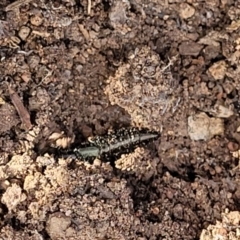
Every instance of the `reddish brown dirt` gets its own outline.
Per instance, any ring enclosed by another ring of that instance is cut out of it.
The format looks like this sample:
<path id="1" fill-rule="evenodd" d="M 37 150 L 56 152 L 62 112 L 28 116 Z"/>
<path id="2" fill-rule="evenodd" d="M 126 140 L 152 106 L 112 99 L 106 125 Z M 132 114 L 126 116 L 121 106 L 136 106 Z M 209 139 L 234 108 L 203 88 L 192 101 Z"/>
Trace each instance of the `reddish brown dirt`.
<path id="1" fill-rule="evenodd" d="M 186 240 L 199 239 L 201 231 L 222 218 L 221 214 L 227 209 L 238 212 L 240 198 L 239 159 L 238 152 L 240 141 L 239 128 L 239 101 L 240 88 L 239 69 L 240 53 L 239 24 L 240 1 L 222 0 L 201 1 L 109 0 L 85 0 L 81 1 L 69 0 L 48 1 L 24 0 L 13 1 L 3 0 L 0 4 L 0 135 L 0 234 L 2 239 L 125 239 L 152 240 L 163 239 Z M 96 160 L 91 164 L 79 160 L 63 159 L 51 148 L 70 147 L 84 141 L 90 136 L 103 135 L 110 129 L 117 129 L 123 127 L 138 127 L 161 132 L 159 139 L 143 148 L 137 148 L 132 154 L 122 155 L 113 168 L 108 162 Z M 9 93 L 10 87 L 23 102 L 19 112 Z M 27 111 L 30 115 L 30 124 Z"/>

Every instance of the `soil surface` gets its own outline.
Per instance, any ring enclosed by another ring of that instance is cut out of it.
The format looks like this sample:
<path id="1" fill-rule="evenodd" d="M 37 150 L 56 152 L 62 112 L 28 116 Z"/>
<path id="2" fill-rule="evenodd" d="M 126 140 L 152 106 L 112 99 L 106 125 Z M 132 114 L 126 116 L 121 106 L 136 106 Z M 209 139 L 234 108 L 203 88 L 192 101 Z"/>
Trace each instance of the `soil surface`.
<path id="1" fill-rule="evenodd" d="M 239 153 L 240 135 L 240 99 L 240 2 L 231 0 L 212 0 L 208 1 L 190 0 L 61 0 L 53 1 L 39 0 L 2 0 L 0 4 L 0 239 L 112 239 L 116 240 L 131 239 L 145 240 L 170 239 L 179 240 L 208 239 L 240 239 L 239 229 L 240 187 Z M 95 159 L 93 163 L 76 159 L 62 157 L 60 149 L 72 149 L 93 136 L 103 136 L 112 130 L 133 127 L 161 133 L 160 137 L 143 147 L 138 145 L 131 153 L 121 155 L 113 165 L 105 159 Z"/>

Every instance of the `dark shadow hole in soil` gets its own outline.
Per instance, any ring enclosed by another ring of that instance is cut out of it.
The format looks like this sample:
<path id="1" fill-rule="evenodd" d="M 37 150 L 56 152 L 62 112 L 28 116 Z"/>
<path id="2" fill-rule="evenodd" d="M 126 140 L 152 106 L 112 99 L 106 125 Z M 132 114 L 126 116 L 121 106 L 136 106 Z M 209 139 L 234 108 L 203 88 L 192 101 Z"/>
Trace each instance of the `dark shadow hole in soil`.
<path id="1" fill-rule="evenodd" d="M 68 170 L 74 170 L 78 168 L 77 161 L 76 160 L 72 160 L 68 165 L 67 168 L 68 166 Z"/>
<path id="2" fill-rule="evenodd" d="M 232 99 L 236 99 L 238 96 L 236 90 L 237 89 L 233 89 L 228 95 L 227 93 L 227 98 Z"/>
<path id="3" fill-rule="evenodd" d="M 236 158 L 232 161 L 234 161 L 234 165 L 235 167 L 239 166 L 239 160 L 240 159 Z"/>
<path id="4" fill-rule="evenodd" d="M 53 34 L 54 33 L 54 29 L 53 26 L 48 26 L 47 28 L 47 32 Z"/>
<path id="5" fill-rule="evenodd" d="M 104 11 L 107 12 L 109 11 L 110 7 L 109 1 L 107 0 L 102 0 L 102 3 L 104 7 Z"/>
<path id="6" fill-rule="evenodd" d="M 240 207 L 240 205 L 239 198 L 236 198 L 234 195 L 233 199 L 234 205 L 235 205 L 233 209 L 230 207 L 228 207 L 230 211 L 237 211 L 235 210 L 239 211 Z"/>
<path id="7" fill-rule="evenodd" d="M 80 8 L 84 8 L 84 6 L 80 3 L 83 1 L 79 0 L 75 0 L 76 6 Z"/>
<path id="8" fill-rule="evenodd" d="M 63 38 L 63 41 L 65 45 L 66 48 L 68 49 L 71 42 L 70 39 L 65 38 L 64 40 Z"/>
<path id="9" fill-rule="evenodd" d="M 42 166 L 40 170 L 39 168 L 41 174 L 44 175 L 45 175 L 45 171 L 47 168 L 47 166 Z"/>
<path id="10" fill-rule="evenodd" d="M 183 81 L 186 80 L 186 77 L 182 76 L 183 75 L 178 75 L 179 83 L 179 85 L 183 86 Z"/>
<path id="11" fill-rule="evenodd" d="M 156 223 L 161 222 L 161 221 L 158 216 L 151 214 L 145 218 L 147 219 L 147 220 L 152 223 Z"/>
<path id="12" fill-rule="evenodd" d="M 104 56 L 105 56 L 108 62 L 109 67 L 115 69 L 116 67 L 115 65 L 121 62 L 125 63 L 127 60 L 127 53 L 132 49 L 131 46 L 123 46 L 122 48 L 118 49 L 108 48 L 101 51 L 99 52 Z"/>
<path id="13" fill-rule="evenodd" d="M 170 45 L 163 48 L 160 49 L 162 50 L 157 50 L 157 52 L 159 55 L 162 61 L 166 63 L 169 62 L 168 55 L 169 57 L 168 53 L 170 50 L 171 46 Z"/>
<path id="14" fill-rule="evenodd" d="M 129 11 L 133 13 L 137 13 L 137 11 L 136 7 L 132 4 L 131 3 Z"/>
<path id="15" fill-rule="evenodd" d="M 135 211 L 140 208 L 139 207 L 139 206 L 143 205 L 147 205 L 145 204 L 149 202 L 149 199 L 151 191 L 147 190 L 149 189 L 145 189 L 145 190 L 140 192 L 135 186 L 135 189 L 132 194 L 131 198 L 132 198 Z M 143 203 L 144 201 L 144 204 Z"/>
<path id="16" fill-rule="evenodd" d="M 2 203 L 0 206 L 1 206 L 2 214 L 1 212 L 0 219 L 3 220 L 4 220 L 4 217 L 7 213 L 8 215 L 8 209 L 6 205 Z M 6 190 L 1 190 L 0 192 L 1 196 L 5 191 Z"/>
<path id="17" fill-rule="evenodd" d="M 72 7 L 74 8 L 73 9 L 74 15 L 79 15 L 84 13 L 84 8 L 81 4 L 81 1 L 79 0 L 75 0 L 76 5 Z"/>
<path id="18" fill-rule="evenodd" d="M 234 71 L 237 70 L 238 66 L 235 64 L 231 65 L 231 63 L 229 63 Z M 233 82 L 233 79 L 232 80 Z"/>
<path id="19" fill-rule="evenodd" d="M 230 25 L 232 21 L 228 15 L 228 10 L 229 12 L 230 4 L 228 7 L 221 11 L 220 12 L 222 16 L 221 20 L 221 24 L 225 27 L 222 28 L 225 28 Z M 218 25 L 217 27 L 219 27 Z"/>
<path id="20" fill-rule="evenodd" d="M 3 11 L 1 8 L 0 11 L 0 20 L 5 21 L 6 19 L 6 11 Z"/>
<path id="21" fill-rule="evenodd" d="M 163 170 L 162 168 L 163 173 L 168 172 L 172 175 L 171 176 L 176 178 L 181 179 L 187 182 L 193 183 L 195 181 L 196 177 L 196 173 L 194 172 L 194 168 L 190 166 L 180 166 L 179 172 L 175 171 L 172 171 L 167 168 L 168 167 L 163 167 Z M 184 174 L 178 173 L 182 170 L 180 169 L 184 169 Z"/>
<path id="22" fill-rule="evenodd" d="M 239 100 L 235 100 L 234 102 L 233 100 L 233 103 L 235 110 L 239 115 L 240 111 L 240 101 Z"/>
<path id="23" fill-rule="evenodd" d="M 47 41 L 48 40 L 46 40 L 39 36 L 37 36 L 36 39 L 36 43 L 43 46 L 43 48 L 50 46 L 49 45 Z"/>
<path id="24" fill-rule="evenodd" d="M 222 60 L 226 61 L 226 57 L 224 57 L 224 56 L 220 54 L 220 55 L 217 56 L 210 61 L 210 64 L 208 64 L 207 69 L 209 67 L 214 63 L 219 62 L 217 61 L 222 61 Z"/>
<path id="25" fill-rule="evenodd" d="M 130 7 L 129 11 L 136 14 L 141 14 L 141 10 L 139 6 L 140 5 L 136 5 L 138 4 L 134 1 L 135 2 L 131 1 L 130 2 Z M 159 13 L 158 15 L 160 15 Z"/>
<path id="26" fill-rule="evenodd" d="M 12 218 L 8 220 L 10 225 L 11 225 L 14 230 L 19 231 L 25 228 L 26 225 L 23 223 L 21 223 L 19 219 L 17 219 L 14 215 Z"/>
<path id="27" fill-rule="evenodd" d="M 151 186 L 151 181 L 152 183 L 153 179 L 151 179 L 145 182 L 138 180 L 136 180 L 134 176 L 132 176 L 127 179 L 127 185 L 131 190 L 131 197 L 133 201 L 133 205 L 134 211 L 137 211 L 138 209 L 142 209 L 146 207 L 150 202 L 158 199 L 159 198 L 159 194 L 157 188 Z M 153 221 L 159 221 L 159 219 L 158 219 Z"/>
<path id="28" fill-rule="evenodd" d="M 36 118 L 37 112 L 35 111 L 31 111 L 30 114 L 30 120 L 33 125 L 37 125 L 36 122 Z"/>
<path id="29" fill-rule="evenodd" d="M 42 231 L 39 232 L 44 240 L 50 240 L 51 239 L 46 230 L 45 231 L 46 226 L 46 222 L 45 225 L 44 223 L 45 227 Z"/>
<path id="30" fill-rule="evenodd" d="M 189 181 L 193 183 L 194 182 L 196 178 L 196 174 L 193 169 L 189 169 L 187 172 L 187 174 Z"/>
<path id="31" fill-rule="evenodd" d="M 9 138 L 10 138 L 13 142 L 18 141 L 18 133 L 17 135 L 16 130 L 15 132 L 13 127 L 8 133 Z M 10 152 L 9 153 L 9 162 L 13 154 Z"/>
<path id="32" fill-rule="evenodd" d="M 24 47 L 26 43 L 26 41 L 21 40 L 20 44 L 19 42 L 20 49 L 24 49 Z"/>

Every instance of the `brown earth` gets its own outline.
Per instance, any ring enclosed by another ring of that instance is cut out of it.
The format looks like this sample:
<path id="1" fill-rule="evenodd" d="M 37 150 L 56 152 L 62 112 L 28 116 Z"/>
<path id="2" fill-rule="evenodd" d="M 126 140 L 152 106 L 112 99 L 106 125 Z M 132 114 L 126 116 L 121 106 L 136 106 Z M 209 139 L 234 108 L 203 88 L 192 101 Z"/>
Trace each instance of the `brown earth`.
<path id="1" fill-rule="evenodd" d="M 201 1 L 197 0 L 101 0 L 61 0 L 53 1 L 39 0 L 2 0 L 0 4 L 0 230 L 0 239 L 134 239 L 143 240 L 172 239 L 176 240 L 209 239 L 240 239 L 239 227 L 240 189 L 239 151 L 240 137 L 239 102 L 240 88 L 240 1 L 226 0 Z M 96 159 L 93 164 L 71 159 L 64 159 L 56 152 L 60 148 L 70 148 L 92 136 L 104 135 L 109 130 L 122 127 L 138 127 L 161 132 L 159 139 L 143 148 L 138 146 L 133 153 L 122 155 L 113 166 L 106 162 Z M 217 230 L 212 230 L 217 221 Z"/>

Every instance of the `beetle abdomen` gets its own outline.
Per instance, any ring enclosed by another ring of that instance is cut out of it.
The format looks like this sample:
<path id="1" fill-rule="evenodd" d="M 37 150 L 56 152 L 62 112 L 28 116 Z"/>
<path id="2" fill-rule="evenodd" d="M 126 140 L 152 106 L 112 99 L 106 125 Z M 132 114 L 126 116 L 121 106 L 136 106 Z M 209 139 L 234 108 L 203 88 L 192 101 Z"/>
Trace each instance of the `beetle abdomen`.
<path id="1" fill-rule="evenodd" d="M 141 130 L 134 128 L 126 129 L 122 128 L 121 130 L 113 131 L 104 136 L 97 136 L 93 138 L 83 145 L 86 147 L 81 146 L 73 150 L 73 152 L 78 158 L 82 158 L 83 160 L 87 160 L 98 157 L 103 160 L 107 160 L 112 157 L 118 157 L 123 154 L 131 152 L 138 146 L 140 146 L 158 138 L 160 134 L 156 132 L 153 132 L 145 130 Z"/>

